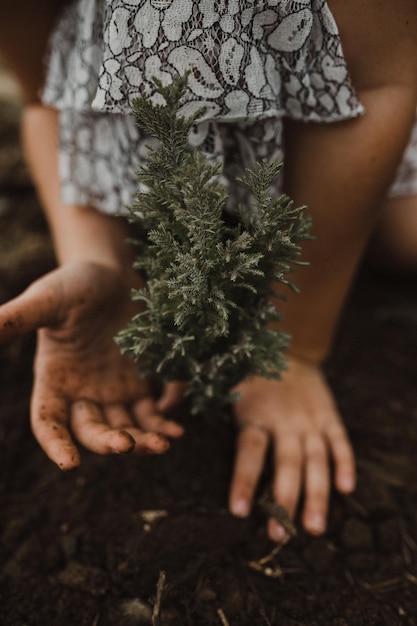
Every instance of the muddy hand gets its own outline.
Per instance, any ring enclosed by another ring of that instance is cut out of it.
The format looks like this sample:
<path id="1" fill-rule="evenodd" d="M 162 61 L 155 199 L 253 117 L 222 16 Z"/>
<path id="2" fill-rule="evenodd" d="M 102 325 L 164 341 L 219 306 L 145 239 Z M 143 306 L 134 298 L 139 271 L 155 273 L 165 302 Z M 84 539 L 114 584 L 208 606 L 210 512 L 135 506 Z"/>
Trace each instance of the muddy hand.
<path id="1" fill-rule="evenodd" d="M 99 264 L 74 262 L 51 272 L 31 285 L 23 294 L 0 307 L 0 343 L 38 329 L 38 341 L 34 367 L 34 385 L 31 404 L 31 422 L 34 435 L 48 456 L 62 469 L 69 469 L 78 465 L 80 461 L 76 441 L 97 454 L 125 453 L 129 451 L 162 453 L 170 446 L 167 437 L 179 437 L 183 432 L 182 426 L 165 419 L 152 398 L 147 382 L 139 377 L 132 362 L 121 355 L 113 338 L 135 312 L 129 297 L 130 287 L 121 275 L 113 269 Z"/>
<path id="2" fill-rule="evenodd" d="M 353 453 L 346 431 L 336 408 L 330 391 L 319 368 L 291 358 L 288 370 L 280 381 L 255 378 L 243 382 L 236 389 L 243 399 L 235 405 L 235 414 L 239 428 L 235 465 L 230 494 L 230 509 L 235 515 L 244 516 L 249 514 L 255 490 L 264 465 L 268 446 L 272 445 L 274 469 L 272 492 L 275 502 L 285 507 L 291 517 L 295 514 L 302 490 L 304 490 L 304 502 L 302 514 L 303 525 L 308 532 L 317 535 L 325 532 L 331 483 L 329 457 L 333 458 L 335 470 L 335 486 L 340 492 L 349 493 L 355 488 L 355 470 Z M 285 531 L 274 519 L 268 521 L 268 533 L 271 539 L 278 541 L 285 539 Z"/>

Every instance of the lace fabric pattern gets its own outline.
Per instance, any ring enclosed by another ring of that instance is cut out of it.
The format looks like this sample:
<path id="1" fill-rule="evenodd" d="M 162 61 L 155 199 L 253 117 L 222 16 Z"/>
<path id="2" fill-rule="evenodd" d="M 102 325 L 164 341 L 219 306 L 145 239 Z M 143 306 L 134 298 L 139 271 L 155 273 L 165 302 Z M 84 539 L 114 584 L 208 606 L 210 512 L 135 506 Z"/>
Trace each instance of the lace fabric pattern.
<path id="1" fill-rule="evenodd" d="M 195 126 L 190 142 L 192 146 L 204 151 L 209 158 L 224 165 L 224 180 L 231 185 L 230 194 L 240 194 L 232 182 L 234 176 L 264 157 L 283 160 L 282 119 L 288 117 L 309 122 L 331 122 L 361 115 L 363 110 L 350 81 L 335 21 L 325 0 L 74 0 L 65 10 L 51 40 L 46 80 L 42 96 L 45 103 L 60 109 L 61 142 L 60 169 L 63 202 L 89 204 L 108 213 L 118 212 L 131 203 L 134 193 L 140 189 L 134 173 L 146 159 L 146 145 L 150 140 L 136 126 L 130 112 L 133 98 L 143 97 L 159 102 L 152 79 L 156 77 L 165 85 L 186 71 L 191 72 L 181 114 L 192 114 L 197 108 L 206 107 L 205 115 Z M 228 150 L 226 145 L 234 145 L 236 149 Z"/>
<path id="2" fill-rule="evenodd" d="M 139 182 L 136 175 L 138 168 L 146 162 L 148 146 L 156 147 L 156 141 L 138 129 L 131 115 L 77 111 L 66 109 L 60 112 L 60 156 L 61 198 L 64 204 L 75 204 L 93 206 L 106 213 L 110 214 L 126 212 L 137 192 L 147 190 Z M 223 172 L 222 181 L 226 184 L 230 198 L 230 209 L 236 203 L 249 201 L 242 186 L 235 182 L 236 177 L 244 174 L 245 167 L 254 168 L 259 160 L 267 158 L 282 162 L 283 158 L 282 139 L 282 121 L 279 117 L 260 121 L 254 120 L 232 124 L 220 124 L 210 119 L 196 126 L 190 138 L 190 148 L 200 149 L 212 163 L 221 163 Z M 276 182 L 276 194 L 281 192 L 281 179 Z"/>
<path id="3" fill-rule="evenodd" d="M 66 11 L 52 41 L 51 61 L 44 94 L 44 100 L 61 108 L 130 113 L 132 99 L 139 96 L 156 99 L 152 78 L 157 77 L 166 85 L 176 76 L 190 70 L 189 87 L 184 106 L 186 113 L 206 106 L 206 117 L 229 120 L 266 117 L 286 114 L 294 118 L 312 121 L 336 120 L 361 114 L 362 109 L 350 82 L 335 21 L 324 0 L 76 0 Z"/>
<path id="4" fill-rule="evenodd" d="M 411 136 L 401 164 L 397 171 L 396 179 L 390 190 L 390 196 L 395 197 L 417 195 L 417 114 L 416 118 Z"/>

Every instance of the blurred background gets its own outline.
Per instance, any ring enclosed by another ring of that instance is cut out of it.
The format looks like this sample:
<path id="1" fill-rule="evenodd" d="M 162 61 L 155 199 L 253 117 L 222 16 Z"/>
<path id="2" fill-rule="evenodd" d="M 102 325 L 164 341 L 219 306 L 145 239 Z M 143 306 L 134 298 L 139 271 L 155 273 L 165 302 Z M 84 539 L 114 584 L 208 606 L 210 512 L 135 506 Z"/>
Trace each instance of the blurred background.
<path id="1" fill-rule="evenodd" d="M 54 263 L 52 250 L 46 226 L 24 162 L 20 138 L 20 121 L 22 113 L 22 105 L 18 87 L 0 55 L 0 301 L 3 302 L 23 289 L 29 282 L 49 269 Z"/>
<path id="2" fill-rule="evenodd" d="M 18 88 L 12 76 L 9 72 L 1 56 L 0 57 L 0 184 L 2 192 L 7 188 L 18 186 L 27 185 L 29 180 L 23 162 L 19 139 L 19 123 L 21 112 L 21 102 Z M 0 214 L 4 212 L 7 208 L 7 202 L 3 201 L 0 207 Z"/>

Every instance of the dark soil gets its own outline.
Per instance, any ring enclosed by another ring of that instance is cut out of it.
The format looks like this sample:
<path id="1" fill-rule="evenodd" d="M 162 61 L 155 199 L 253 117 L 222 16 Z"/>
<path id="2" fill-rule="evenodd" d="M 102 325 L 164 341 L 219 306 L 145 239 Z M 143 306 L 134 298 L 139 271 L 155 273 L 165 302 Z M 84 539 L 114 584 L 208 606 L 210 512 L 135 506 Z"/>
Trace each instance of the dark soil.
<path id="1" fill-rule="evenodd" d="M 297 521 L 298 536 L 275 554 L 265 534 L 265 516 L 258 505 L 247 522 L 232 518 L 225 509 L 234 450 L 234 426 L 213 416 L 200 420 L 183 417 L 188 433 L 164 456 L 156 458 L 101 458 L 84 452 L 81 469 L 62 474 L 45 456 L 30 433 L 28 413 L 34 340 L 32 336 L 0 349 L 0 626 L 129 626 L 147 624 L 159 626 L 350 626 L 417 625 L 417 294 L 415 277 L 381 277 L 367 270 L 361 273 L 346 313 L 328 373 L 358 456 L 359 486 L 352 497 L 332 496 L 328 533 L 322 538 L 307 537 Z M 21 291 L 29 282 L 53 266 L 54 261 L 46 229 L 31 191 L 21 187 L 2 194 L 0 224 L 0 299 L 4 301 Z"/>

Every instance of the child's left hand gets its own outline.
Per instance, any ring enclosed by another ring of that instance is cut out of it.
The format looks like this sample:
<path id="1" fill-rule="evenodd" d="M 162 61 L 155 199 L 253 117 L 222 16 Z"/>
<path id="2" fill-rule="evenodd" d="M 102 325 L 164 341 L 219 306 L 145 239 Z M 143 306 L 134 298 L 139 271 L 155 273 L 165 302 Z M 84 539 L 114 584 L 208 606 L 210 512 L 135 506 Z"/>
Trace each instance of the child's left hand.
<path id="1" fill-rule="evenodd" d="M 355 477 L 354 456 L 345 428 L 336 407 L 330 390 L 319 367 L 291 357 L 288 371 L 283 372 L 281 380 L 254 378 L 244 381 L 235 389 L 242 398 L 235 406 L 235 414 L 239 430 L 235 466 L 230 495 L 230 508 L 233 513 L 243 517 L 249 514 L 255 490 L 263 468 L 268 447 L 272 445 L 274 469 L 272 496 L 277 503 L 285 507 L 291 517 L 295 514 L 301 492 L 304 485 L 303 524 L 308 532 L 318 535 L 325 531 L 331 481 L 330 477 L 329 456 L 333 457 L 335 469 L 335 485 L 340 492 L 348 493 L 354 489 Z M 285 538 L 285 531 L 274 519 L 268 521 L 268 533 L 271 539 L 279 542 Z"/>

